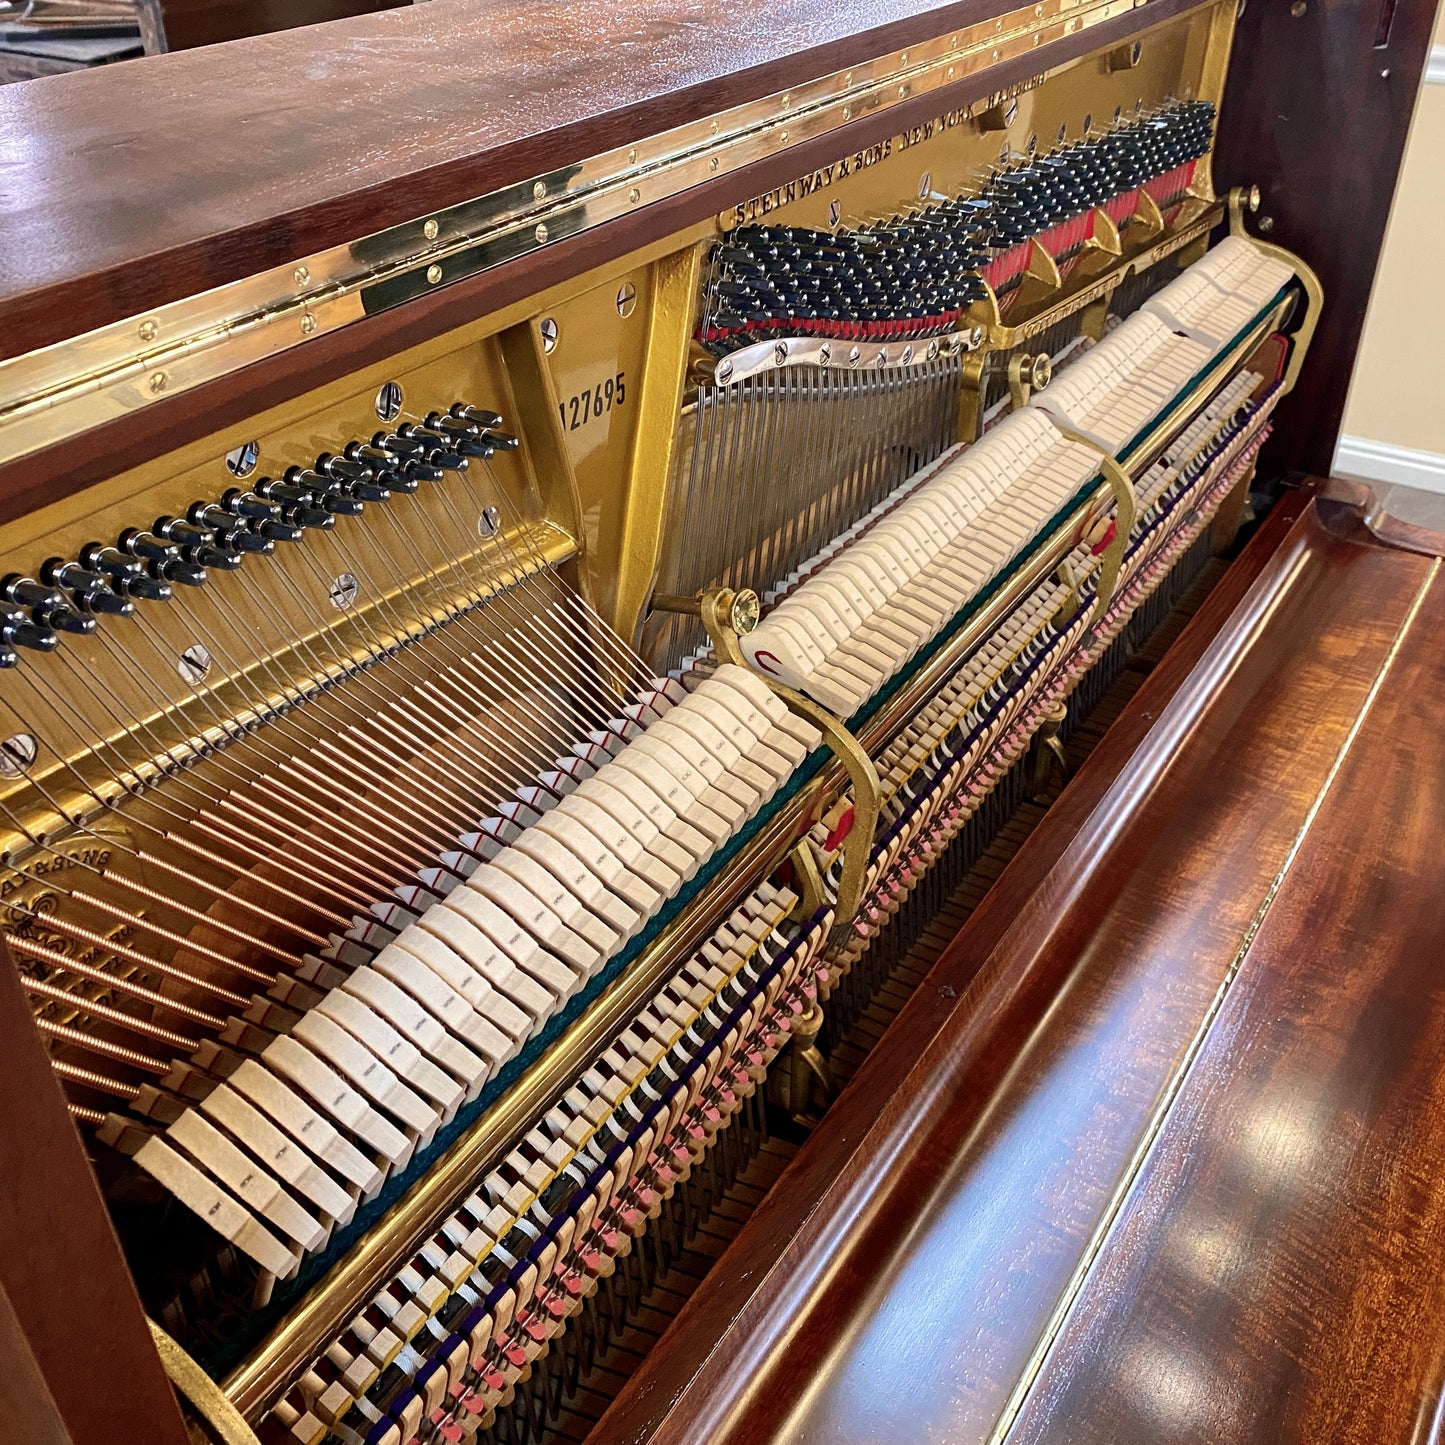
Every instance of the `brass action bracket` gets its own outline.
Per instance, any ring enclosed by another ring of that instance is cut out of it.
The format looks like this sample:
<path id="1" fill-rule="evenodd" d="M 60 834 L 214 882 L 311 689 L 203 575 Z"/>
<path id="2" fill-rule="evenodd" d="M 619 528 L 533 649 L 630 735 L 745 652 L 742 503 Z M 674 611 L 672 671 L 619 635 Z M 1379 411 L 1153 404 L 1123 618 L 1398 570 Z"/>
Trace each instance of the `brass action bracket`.
<path id="1" fill-rule="evenodd" d="M 842 846 L 843 865 L 835 903 L 835 933 L 849 925 L 861 907 L 870 846 L 875 835 L 882 797 L 882 783 L 868 753 L 837 717 L 813 700 L 761 672 L 755 672 L 791 710 L 817 727 L 849 776 L 853 792 L 854 821 Z M 653 608 L 697 614 L 710 635 L 718 661 L 748 667 L 739 645 L 739 636 L 751 631 L 758 621 L 759 601 L 755 592 L 745 589 L 710 588 L 692 597 L 654 596 Z M 807 873 L 802 877 L 806 893 Z"/>
<path id="2" fill-rule="evenodd" d="M 1099 625 L 1114 593 L 1122 567 L 1133 525 L 1137 516 L 1137 499 L 1132 479 L 1113 455 L 1090 438 L 1069 428 L 1058 427 L 1060 434 L 1069 440 L 1087 448 L 1099 457 L 1101 473 L 1111 489 L 1116 504 L 1115 533 L 1104 554 L 1097 585 L 1096 602 L 1090 625 Z"/>
<path id="3" fill-rule="evenodd" d="M 1309 303 L 1307 313 L 1294 333 L 1290 357 L 1281 381 L 1282 394 L 1293 390 L 1317 326 L 1324 299 L 1323 287 L 1315 271 L 1295 254 L 1278 245 L 1263 241 L 1249 234 L 1245 226 L 1245 215 L 1257 213 L 1260 205 L 1260 192 L 1257 186 L 1231 188 L 1227 198 L 1230 235 L 1246 240 L 1259 251 L 1284 263 L 1294 271 L 1304 289 Z"/>

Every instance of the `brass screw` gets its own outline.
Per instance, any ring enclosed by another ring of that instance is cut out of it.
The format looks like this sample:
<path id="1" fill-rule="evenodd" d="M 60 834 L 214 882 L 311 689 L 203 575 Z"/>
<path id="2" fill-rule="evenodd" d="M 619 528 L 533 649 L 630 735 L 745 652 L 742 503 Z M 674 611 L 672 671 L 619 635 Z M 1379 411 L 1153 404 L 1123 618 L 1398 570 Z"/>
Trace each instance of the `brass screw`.
<path id="1" fill-rule="evenodd" d="M 1307 8 L 1306 0 L 1294 0 L 1290 8 L 1290 13 L 1293 18 L 1298 19 L 1303 17 L 1307 12 Z"/>
<path id="2" fill-rule="evenodd" d="M 545 197 L 547 188 L 545 182 L 538 180 L 533 184 L 533 195 L 535 200 L 540 200 Z"/>
<path id="3" fill-rule="evenodd" d="M 632 187 L 629 191 L 628 196 L 630 202 L 636 204 L 640 199 L 640 189 L 636 187 Z"/>
<path id="4" fill-rule="evenodd" d="M 295 268 L 293 275 L 296 285 L 301 286 L 307 285 L 311 279 L 309 270 L 306 266 L 302 265 Z"/>
<path id="5" fill-rule="evenodd" d="M 429 219 L 425 221 L 423 228 L 425 238 L 429 240 L 433 240 L 437 237 L 439 230 L 439 223 L 434 219 Z"/>
<path id="6" fill-rule="evenodd" d="M 628 317 L 634 312 L 636 301 L 636 287 L 631 281 L 627 281 L 622 284 L 617 293 L 616 304 L 619 314 L 624 318 Z"/>
<path id="7" fill-rule="evenodd" d="M 303 314 L 300 323 L 300 328 L 303 335 L 310 335 L 315 331 L 317 323 L 315 315 L 309 312 Z"/>
<path id="8" fill-rule="evenodd" d="M 152 342 L 157 338 L 158 328 L 156 321 L 147 319 L 139 324 L 138 331 L 140 340 L 145 343 Z"/>
<path id="9" fill-rule="evenodd" d="M 719 168 L 719 158 L 715 156 L 711 157 L 709 162 L 710 170 L 715 171 Z"/>
<path id="10" fill-rule="evenodd" d="M 547 226 L 543 223 L 538 223 L 535 229 L 534 234 L 536 239 L 539 244 L 546 242 L 549 234 Z"/>
<path id="11" fill-rule="evenodd" d="M 442 278 L 442 267 L 438 264 L 433 264 L 427 268 L 426 276 L 427 280 L 430 284 L 437 284 Z"/>
<path id="12" fill-rule="evenodd" d="M 153 394 L 160 394 L 166 387 L 168 380 L 167 374 L 162 371 L 158 371 L 149 377 L 149 388 Z"/>

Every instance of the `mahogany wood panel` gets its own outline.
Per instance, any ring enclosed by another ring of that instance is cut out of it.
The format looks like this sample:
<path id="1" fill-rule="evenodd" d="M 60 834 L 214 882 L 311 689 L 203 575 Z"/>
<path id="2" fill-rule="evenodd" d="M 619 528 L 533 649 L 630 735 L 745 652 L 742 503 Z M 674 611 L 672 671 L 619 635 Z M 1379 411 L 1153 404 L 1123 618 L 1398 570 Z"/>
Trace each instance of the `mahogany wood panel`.
<path id="1" fill-rule="evenodd" d="M 0 524 L 217 429 L 240 422 L 264 408 L 519 300 L 714 214 L 746 196 L 756 194 L 896 132 L 898 127 L 1030 77 L 1035 63 L 1025 55 L 929 96 L 917 97 L 884 114 L 869 114 L 835 132 L 602 226 L 418 298 L 404 307 L 367 318 L 224 379 L 184 392 L 0 469 Z M 0 331 L 0 355 L 64 336 L 255 269 L 233 266 L 240 245 L 275 246 L 269 261 L 293 259 L 313 248 L 316 233 L 288 220 L 276 225 L 275 234 L 222 237 L 199 249 L 90 276 L 76 269 L 54 289 L 11 299 L 9 329 Z M 1139 16 L 1126 14 L 1056 43 L 1051 53 L 1059 62 L 1118 41 L 1139 28 Z M 1203 0 L 1150 0 L 1145 16 L 1151 25 L 1194 7 Z M 386 187 L 396 218 L 419 214 L 409 206 L 399 184 Z M 236 187 L 269 185 L 269 168 L 258 171 L 254 163 Z M 381 224 L 370 209 L 341 240 Z M 5 257 L 0 256 L 0 318 L 8 315 L 3 286 Z M 721 88 L 713 85 L 696 101 L 703 111 Z M 165 294 L 133 293 L 132 287 L 157 287 Z M 4 94 L 0 91 L 0 140 L 4 133 Z M 467 190 L 497 184 L 483 176 Z M 555 154 L 524 173 L 558 162 Z M 668 124 L 687 118 L 679 109 Z"/>
<path id="2" fill-rule="evenodd" d="M 11 1317 L 29 1345 L 30 1364 L 0 1355 L 0 1413 L 39 1423 L 58 1414 L 73 1445 L 187 1445 L 188 1438 L 95 1180 L 31 1015 L 10 955 L 0 939 L 0 1099 L 5 1110 L 0 1135 L 0 1282 Z M 39 1398 L 32 1387 L 42 1382 L 49 1398 Z"/>
<path id="3" fill-rule="evenodd" d="M 1333 1445 L 1390 1445 L 1438 1439 L 1445 1369 L 1445 919 L 1445 736 L 1439 707 L 1445 692 L 1445 586 L 1436 575 L 1326 795 L 1269 908 L 1183 1088 L 1008 1440 L 1008 1445 L 1329 1441 Z"/>
<path id="4" fill-rule="evenodd" d="M 159 0 L 166 48 L 172 51 L 214 44 L 243 37 L 322 23 L 394 7 L 408 0 Z"/>
<path id="5" fill-rule="evenodd" d="M 1207 648 L 1181 644 L 1199 660 L 1182 684 L 1167 660 L 955 942 L 724 1259 L 599 1426 L 595 1441 L 984 1440 L 1011 1408 L 1013 1397 L 1132 1165 L 1267 891 L 1364 703 L 1430 559 L 1342 541 L 1323 529 L 1311 507 L 1224 624 Z"/>
<path id="6" fill-rule="evenodd" d="M 1257 182 L 1263 194 L 1261 213 L 1273 222 L 1267 237 L 1305 257 L 1320 275 L 1326 307 L 1298 388 L 1277 416 L 1275 433 L 1264 454 L 1264 467 L 1328 474 L 1422 73 L 1431 44 L 1437 0 L 1306 0 L 1298 7 L 1280 0 L 1248 0 L 1237 28 L 1216 151 L 1215 180 L 1220 188 Z"/>
<path id="7" fill-rule="evenodd" d="M 9 157 L 0 206 L 6 244 L 0 252 L 0 346 L 10 355 L 379 230 L 707 115 L 1016 8 L 1006 0 L 839 0 L 780 0 L 739 13 L 709 0 L 631 0 L 607 5 L 555 0 L 456 0 L 441 7 L 424 4 L 163 57 L 0 92 L 0 152 Z M 939 106 L 937 93 L 918 102 L 919 114 Z M 1151 0 L 1148 17 L 1168 11 Z"/>

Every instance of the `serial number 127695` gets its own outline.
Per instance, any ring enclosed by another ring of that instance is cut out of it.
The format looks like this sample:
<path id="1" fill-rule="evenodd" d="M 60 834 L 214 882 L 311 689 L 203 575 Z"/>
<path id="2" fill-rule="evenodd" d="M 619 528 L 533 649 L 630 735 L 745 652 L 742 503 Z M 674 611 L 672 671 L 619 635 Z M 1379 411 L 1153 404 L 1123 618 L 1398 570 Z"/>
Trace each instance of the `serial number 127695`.
<path id="1" fill-rule="evenodd" d="M 620 372 L 559 403 L 559 411 L 564 429 L 574 431 L 603 416 L 616 407 L 620 408 L 625 402 L 625 372 Z"/>

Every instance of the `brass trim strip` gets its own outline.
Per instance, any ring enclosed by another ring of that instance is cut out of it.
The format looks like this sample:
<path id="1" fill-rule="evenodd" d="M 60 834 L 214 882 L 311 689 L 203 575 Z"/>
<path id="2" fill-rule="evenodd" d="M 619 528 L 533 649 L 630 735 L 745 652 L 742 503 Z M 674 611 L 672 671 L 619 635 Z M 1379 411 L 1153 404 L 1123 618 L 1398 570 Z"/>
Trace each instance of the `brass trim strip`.
<path id="1" fill-rule="evenodd" d="M 190 1404 L 224 1445 L 261 1445 L 259 1440 L 235 1406 L 223 1392 L 169 1334 L 152 1320 L 146 1319 L 166 1375 L 174 1387 Z"/>
<path id="2" fill-rule="evenodd" d="M 1150 4 L 1150 0 L 1041 0 L 996 18 L 677 128 L 630 147 L 621 147 L 455 206 L 0 364 L 0 463 L 11 461 L 450 283 L 476 274 L 839 129 L 860 116 L 879 114 L 1009 60 L 1038 52 L 1042 71 L 1050 45 Z"/>

